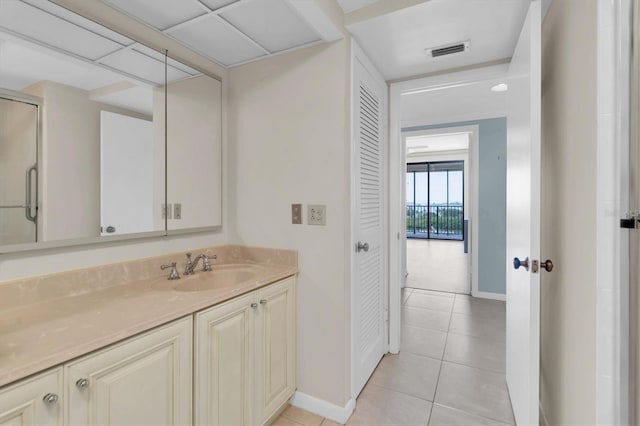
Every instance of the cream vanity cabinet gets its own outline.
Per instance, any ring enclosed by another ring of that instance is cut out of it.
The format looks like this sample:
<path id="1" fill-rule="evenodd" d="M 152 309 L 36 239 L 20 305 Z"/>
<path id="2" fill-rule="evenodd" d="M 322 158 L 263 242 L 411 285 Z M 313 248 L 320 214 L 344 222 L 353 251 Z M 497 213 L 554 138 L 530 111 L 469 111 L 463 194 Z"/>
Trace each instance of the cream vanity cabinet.
<path id="1" fill-rule="evenodd" d="M 63 391 L 62 368 L 57 368 L 45 373 L 23 380 L 0 391 L 0 425 L 5 426 L 15 425 L 28 426 L 32 425 L 45 426 L 63 425 L 62 396 Z"/>
<path id="2" fill-rule="evenodd" d="M 265 424 L 295 392 L 295 278 L 292 277 L 199 313 L 195 316 L 195 347 L 194 380 L 195 400 L 194 423 L 198 425 L 230 425 Z"/>
<path id="3" fill-rule="evenodd" d="M 192 317 L 190 316 L 152 330 L 105 349 L 65 364 L 65 422 L 70 425 L 187 425 L 191 423 L 192 403 Z"/>

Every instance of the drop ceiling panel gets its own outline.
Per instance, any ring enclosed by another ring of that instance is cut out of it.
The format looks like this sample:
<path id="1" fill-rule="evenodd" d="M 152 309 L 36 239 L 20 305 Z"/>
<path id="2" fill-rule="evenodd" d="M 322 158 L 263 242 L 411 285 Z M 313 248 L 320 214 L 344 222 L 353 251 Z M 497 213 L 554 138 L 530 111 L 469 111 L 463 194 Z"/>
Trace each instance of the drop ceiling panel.
<path id="1" fill-rule="evenodd" d="M 189 20 L 206 13 L 206 9 L 193 0 L 133 0 L 103 0 L 130 15 L 160 30 L 164 30 L 173 26 Z"/>
<path id="2" fill-rule="evenodd" d="M 159 85 L 165 83 L 165 70 L 164 63 L 148 56 L 130 49 L 120 51 L 101 60 L 98 62 L 113 68 L 144 79 Z"/>
<path id="3" fill-rule="evenodd" d="M 121 45 L 115 42 L 41 10 L 21 2 L 13 0 L 14 1 L 0 1 L 0 26 L 13 32 L 47 45 L 55 47 L 91 60 L 97 59 L 122 47 Z"/>
<path id="4" fill-rule="evenodd" d="M 67 21 L 75 24 L 123 45 L 128 45 L 133 43 L 133 40 L 79 15 L 53 3 L 48 0 L 22 0 L 22 1 Z"/>
<path id="5" fill-rule="evenodd" d="M 97 88 L 113 84 L 123 80 L 122 76 L 117 74 L 80 61 L 71 61 L 59 54 L 44 51 L 41 47 L 30 47 L 25 42 L 17 43 L 3 39 L 0 33 L 0 77 L 1 75 L 0 86 L 19 91 L 30 85 L 43 80 L 48 80 L 88 90 L 93 90 Z"/>
<path id="6" fill-rule="evenodd" d="M 228 5 L 234 3 L 238 2 L 240 0 L 200 0 L 200 2 L 204 4 L 212 10 L 216 10 Z"/>
<path id="7" fill-rule="evenodd" d="M 239 5 L 220 15 L 234 26 L 271 52 L 277 52 L 318 41 L 319 37 L 308 25 L 290 9 L 284 1 L 254 1 Z"/>
<path id="8" fill-rule="evenodd" d="M 168 34 L 195 50 L 208 57 L 226 66 L 228 66 L 260 57 L 265 55 L 265 52 L 237 31 L 229 24 L 216 15 L 211 15 L 207 17 L 169 31 Z"/>

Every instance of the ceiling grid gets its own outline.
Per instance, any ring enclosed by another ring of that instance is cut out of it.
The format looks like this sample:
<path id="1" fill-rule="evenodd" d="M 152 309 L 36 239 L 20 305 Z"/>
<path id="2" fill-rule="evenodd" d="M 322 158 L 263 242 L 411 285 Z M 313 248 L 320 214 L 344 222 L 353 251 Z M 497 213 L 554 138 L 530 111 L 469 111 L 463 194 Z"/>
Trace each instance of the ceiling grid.
<path id="1" fill-rule="evenodd" d="M 228 68 L 306 46 L 314 45 L 323 41 L 316 33 L 288 4 L 285 0 L 270 2 L 255 0 L 192 0 L 181 2 L 169 0 L 101 0 L 113 7 L 161 32 L 202 55 L 223 66 Z M 164 13 L 159 12 L 164 6 L 169 7 L 175 14 L 173 20 Z"/>

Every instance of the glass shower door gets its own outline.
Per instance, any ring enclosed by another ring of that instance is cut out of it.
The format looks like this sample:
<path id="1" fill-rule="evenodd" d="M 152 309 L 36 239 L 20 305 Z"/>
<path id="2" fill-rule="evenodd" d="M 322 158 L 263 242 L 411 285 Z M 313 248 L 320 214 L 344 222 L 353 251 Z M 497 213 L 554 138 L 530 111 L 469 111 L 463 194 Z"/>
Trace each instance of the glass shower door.
<path id="1" fill-rule="evenodd" d="M 0 245 L 32 243 L 37 241 L 37 187 L 38 183 L 37 170 L 38 106 L 15 98 L 5 97 L 0 97 Z"/>

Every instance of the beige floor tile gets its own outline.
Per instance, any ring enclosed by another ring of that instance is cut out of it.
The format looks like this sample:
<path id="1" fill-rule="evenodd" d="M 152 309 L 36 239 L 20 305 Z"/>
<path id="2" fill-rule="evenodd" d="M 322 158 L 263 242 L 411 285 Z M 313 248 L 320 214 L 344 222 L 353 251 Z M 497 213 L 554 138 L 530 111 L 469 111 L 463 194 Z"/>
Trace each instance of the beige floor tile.
<path id="1" fill-rule="evenodd" d="M 506 424 L 470 414 L 463 411 L 440 405 L 434 404 L 429 422 L 429 426 L 468 426 L 472 425 L 477 426 L 505 426 Z"/>
<path id="2" fill-rule="evenodd" d="M 431 403 L 415 397 L 376 386 L 372 384 L 368 384 L 357 399 L 356 409 L 346 425 L 360 425 L 367 426 L 382 425 L 386 426 L 397 425 L 405 425 L 409 426 L 424 425 L 428 423 L 429 415 L 431 408 Z"/>
<path id="3" fill-rule="evenodd" d="M 461 295 L 457 295 L 455 299 L 453 310 L 454 313 L 460 313 L 470 315 L 474 315 L 505 316 L 505 302 L 503 301 L 484 299 L 477 298 Z"/>
<path id="4" fill-rule="evenodd" d="M 281 415 L 270 425 L 272 426 L 301 426 L 301 424 Z"/>
<path id="5" fill-rule="evenodd" d="M 401 333 L 401 352 L 406 352 L 429 357 L 441 360 L 443 357 L 447 336 L 447 332 L 409 326 L 403 326 Z"/>
<path id="6" fill-rule="evenodd" d="M 507 423 L 513 424 L 514 420 L 504 374 L 496 373 L 456 364 L 443 362 L 435 398 L 435 403 L 458 409 L 468 413 Z"/>
<path id="7" fill-rule="evenodd" d="M 429 401 L 433 401 L 434 396 L 439 374 L 441 361 L 430 358 L 402 352 L 397 355 L 385 355 L 376 369 L 370 380 L 370 384 L 403 393 Z"/>
<path id="8" fill-rule="evenodd" d="M 405 303 L 406 306 L 415 307 L 447 312 L 451 312 L 454 304 L 454 299 L 426 294 L 421 294 L 415 291 L 413 291 Z"/>
<path id="9" fill-rule="evenodd" d="M 444 291 L 455 293 L 469 293 L 468 255 L 464 254 L 462 241 L 447 241 L 412 239 L 407 239 L 407 268 L 408 272 L 407 283 L 408 287 Z"/>
<path id="10" fill-rule="evenodd" d="M 294 406 L 290 406 L 283 412 L 281 417 L 285 417 L 298 423 L 304 426 L 320 426 L 324 418 L 315 414 L 311 413 L 307 411 Z"/>
<path id="11" fill-rule="evenodd" d="M 442 311 L 436 311 L 428 309 L 404 306 L 401 308 L 402 324 L 406 325 L 443 331 L 448 331 L 451 313 Z"/>
<path id="12" fill-rule="evenodd" d="M 484 339 L 488 343 L 505 345 L 506 333 L 505 319 L 501 316 L 476 316 L 454 313 L 453 312 L 449 328 L 449 333 L 467 335 L 477 337 Z"/>
<path id="13" fill-rule="evenodd" d="M 342 425 L 331 420 L 325 418 L 321 424 L 321 426 L 342 426 Z"/>
<path id="14" fill-rule="evenodd" d="M 447 339 L 443 360 L 500 373 L 505 373 L 505 363 L 506 349 L 504 345 L 491 342 L 486 339 L 471 336 L 461 335 L 450 333 Z"/>
<path id="15" fill-rule="evenodd" d="M 418 294 L 423 294 L 435 296 L 451 298 L 455 298 L 456 297 L 456 293 L 442 291 L 426 290 L 417 288 L 412 291 Z"/>

